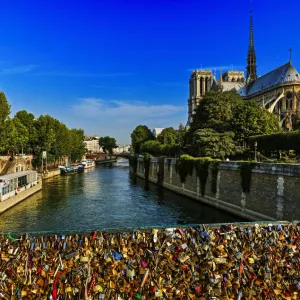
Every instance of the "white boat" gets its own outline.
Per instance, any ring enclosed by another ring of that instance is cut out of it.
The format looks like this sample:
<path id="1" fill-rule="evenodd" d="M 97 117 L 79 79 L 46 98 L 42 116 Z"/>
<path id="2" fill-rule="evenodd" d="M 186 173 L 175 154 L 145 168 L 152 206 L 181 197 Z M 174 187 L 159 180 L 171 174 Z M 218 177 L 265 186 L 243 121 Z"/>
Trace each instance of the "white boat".
<path id="1" fill-rule="evenodd" d="M 92 160 L 84 160 L 79 164 L 82 165 L 83 165 L 84 169 L 86 169 L 90 168 L 95 167 L 95 162 Z"/>

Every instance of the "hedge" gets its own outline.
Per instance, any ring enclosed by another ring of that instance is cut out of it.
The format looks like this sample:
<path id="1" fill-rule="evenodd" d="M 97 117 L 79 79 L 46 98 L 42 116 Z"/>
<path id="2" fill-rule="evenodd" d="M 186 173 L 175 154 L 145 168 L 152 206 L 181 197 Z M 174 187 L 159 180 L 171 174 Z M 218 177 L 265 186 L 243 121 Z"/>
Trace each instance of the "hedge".
<path id="1" fill-rule="evenodd" d="M 249 146 L 253 148 L 254 148 L 254 143 L 256 140 L 257 144 L 257 149 L 262 150 L 268 151 L 277 150 L 293 150 L 300 151 L 300 131 L 298 130 L 296 131 L 288 132 L 266 135 L 254 136 L 249 138 Z"/>

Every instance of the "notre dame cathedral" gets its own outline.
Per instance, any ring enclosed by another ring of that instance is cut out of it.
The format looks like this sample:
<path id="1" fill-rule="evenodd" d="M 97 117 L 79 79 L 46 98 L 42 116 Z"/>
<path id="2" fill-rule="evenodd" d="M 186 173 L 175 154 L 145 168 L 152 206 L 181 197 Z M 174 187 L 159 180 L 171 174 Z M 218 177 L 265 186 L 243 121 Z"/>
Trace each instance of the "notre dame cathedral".
<path id="1" fill-rule="evenodd" d="M 245 79 L 243 71 L 228 71 L 220 75 L 220 80 L 216 80 L 216 75 L 210 70 L 194 70 L 191 75 L 189 81 L 188 117 L 188 125 L 191 122 L 194 111 L 201 101 L 206 92 L 210 90 L 220 90 L 225 91 L 236 90 L 244 100 L 254 100 L 277 116 L 282 127 L 286 130 L 291 130 L 293 127 L 293 119 L 299 115 L 300 111 L 300 75 L 294 67 L 291 60 L 285 64 L 270 72 L 260 77 L 257 77 L 256 64 L 256 55 L 254 47 L 253 24 L 252 11 L 250 14 L 250 30 L 249 45 L 247 59 L 247 75 Z"/>

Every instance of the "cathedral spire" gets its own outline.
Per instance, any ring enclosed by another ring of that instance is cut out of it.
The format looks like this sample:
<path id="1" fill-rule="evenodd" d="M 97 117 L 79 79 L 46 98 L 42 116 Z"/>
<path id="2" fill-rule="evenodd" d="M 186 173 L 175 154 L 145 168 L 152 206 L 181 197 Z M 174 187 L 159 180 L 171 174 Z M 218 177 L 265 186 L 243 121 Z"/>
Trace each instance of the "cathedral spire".
<path id="1" fill-rule="evenodd" d="M 254 47 L 253 27 L 253 20 L 252 13 L 252 9 L 251 7 L 250 14 L 250 29 L 249 44 L 247 60 L 247 78 L 246 76 L 247 84 L 248 84 L 257 79 L 256 66 L 256 55 Z"/>

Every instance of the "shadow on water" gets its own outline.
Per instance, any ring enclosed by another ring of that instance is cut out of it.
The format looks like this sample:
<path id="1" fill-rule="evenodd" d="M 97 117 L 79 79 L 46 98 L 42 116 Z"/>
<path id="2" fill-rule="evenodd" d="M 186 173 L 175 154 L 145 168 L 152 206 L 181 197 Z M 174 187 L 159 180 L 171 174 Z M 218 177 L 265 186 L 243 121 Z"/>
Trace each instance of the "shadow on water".
<path id="1" fill-rule="evenodd" d="M 181 209 L 188 213 L 193 219 L 195 215 L 202 219 L 202 223 L 233 222 L 238 222 L 247 221 L 244 219 L 236 216 L 230 213 L 220 210 L 209 205 L 188 197 L 180 195 L 172 191 L 168 190 L 161 186 L 159 186 L 150 182 L 148 185 L 148 189 L 147 192 L 150 198 L 154 199 L 159 206 L 169 206 L 169 205 L 181 207 Z M 131 174 L 130 179 L 131 184 L 141 187 L 145 186 L 145 179 L 135 176 Z M 181 214 L 178 220 L 178 224 L 188 224 L 185 216 Z"/>

